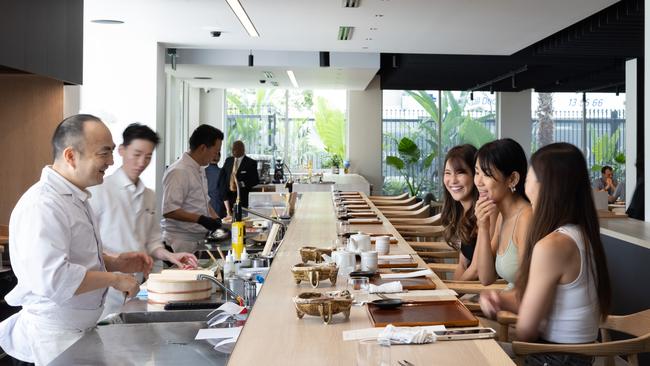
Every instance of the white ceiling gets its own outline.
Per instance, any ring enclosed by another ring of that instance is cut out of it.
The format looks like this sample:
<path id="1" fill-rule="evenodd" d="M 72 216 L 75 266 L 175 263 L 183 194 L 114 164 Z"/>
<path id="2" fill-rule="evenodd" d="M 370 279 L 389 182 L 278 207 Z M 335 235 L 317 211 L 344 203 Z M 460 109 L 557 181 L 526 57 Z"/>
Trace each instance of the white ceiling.
<path id="1" fill-rule="evenodd" d="M 240 0 L 260 34 L 259 38 L 250 38 L 224 0 L 84 0 L 86 27 L 105 27 L 107 33 L 120 26 L 119 33 L 165 44 L 169 47 L 232 50 L 312 51 L 387 53 L 478 54 L 485 55 L 509 55 L 558 31 L 616 2 L 611 0 L 362 0 L 360 8 L 348 9 L 342 7 L 342 0 Z M 372 71 L 347 68 L 341 71 L 320 69 L 315 65 L 300 71 L 295 70 L 302 89 L 311 84 L 337 86 L 355 90 L 364 78 L 366 86 L 377 70 Z M 187 65 L 185 77 L 214 75 L 227 84 L 238 77 L 241 81 L 239 87 L 253 83 L 257 86 L 261 69 L 215 66 L 213 71 Z M 355 26 L 351 41 L 339 41 L 335 39 L 340 25 Z M 93 19 L 118 19 L 126 22 L 121 25 L 101 25 L 89 23 Z M 330 78 L 337 74 L 350 83 L 335 84 Z M 210 37 L 210 30 L 219 30 L 223 32 L 220 38 Z M 269 70 L 286 78 L 286 72 Z M 202 72 L 192 76 L 192 71 Z"/>
<path id="2" fill-rule="evenodd" d="M 112 18 L 124 20 L 122 27 L 133 28 L 172 46 L 200 48 L 327 51 L 503 55 L 511 54 L 616 2 L 615 0 L 367 0 L 362 0 L 359 8 L 343 9 L 340 0 L 240 0 L 261 35 L 256 39 L 248 36 L 224 0 L 85 0 L 86 20 Z M 339 25 L 356 26 L 352 41 L 338 41 L 336 37 Z M 212 38 L 205 26 L 224 31 L 220 38 Z"/>

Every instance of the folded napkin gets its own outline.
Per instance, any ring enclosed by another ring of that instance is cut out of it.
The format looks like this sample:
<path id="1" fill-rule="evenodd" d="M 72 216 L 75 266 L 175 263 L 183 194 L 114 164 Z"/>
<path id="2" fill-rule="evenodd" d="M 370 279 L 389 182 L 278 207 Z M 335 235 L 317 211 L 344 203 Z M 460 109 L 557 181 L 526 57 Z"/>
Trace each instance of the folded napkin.
<path id="1" fill-rule="evenodd" d="M 350 341 L 366 339 L 371 338 L 377 338 L 384 330 L 384 328 L 376 328 L 367 328 L 347 330 L 342 332 L 342 337 L 344 341 Z M 430 326 L 426 326 L 414 327 L 410 329 L 423 329 L 428 332 L 441 331 L 445 331 L 446 327 L 443 325 L 434 325 Z"/>
<path id="2" fill-rule="evenodd" d="M 404 344 L 421 344 L 432 343 L 436 341 L 436 337 L 434 333 L 426 329 L 418 327 L 396 327 L 389 323 L 379 335 L 378 339 L 390 340 L 391 343 Z"/>
<path id="3" fill-rule="evenodd" d="M 378 286 L 373 284 L 369 284 L 369 293 L 392 293 L 401 292 L 404 290 L 400 281 L 394 281 L 392 282 L 386 283 Z"/>
<path id="4" fill-rule="evenodd" d="M 419 277 L 432 275 L 434 273 L 429 269 L 426 269 L 422 270 L 409 272 L 397 273 L 383 273 L 379 276 L 383 279 L 387 279 L 410 278 L 415 278 Z"/>

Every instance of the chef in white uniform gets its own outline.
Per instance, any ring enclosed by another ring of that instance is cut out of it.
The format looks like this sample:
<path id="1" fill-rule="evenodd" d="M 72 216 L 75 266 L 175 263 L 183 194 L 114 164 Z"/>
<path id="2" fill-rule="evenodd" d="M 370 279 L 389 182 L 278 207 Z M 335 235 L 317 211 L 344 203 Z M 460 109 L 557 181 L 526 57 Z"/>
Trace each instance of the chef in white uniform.
<path id="1" fill-rule="evenodd" d="M 22 310 L 0 323 L 0 346 L 8 354 L 18 360 L 43 365 L 48 364 L 67 348 L 83 336 L 84 332 L 94 327 L 102 312 L 105 293 L 110 286 L 133 297 L 138 291 L 139 285 L 133 276 L 125 273 L 148 272 L 152 263 L 151 258 L 143 253 L 125 253 L 117 257 L 104 255 L 98 227 L 88 200 L 90 196 L 87 187 L 102 183 L 105 170 L 113 163 L 112 153 L 114 146 L 109 129 L 97 118 L 90 115 L 75 115 L 62 121 L 55 130 L 52 142 L 55 159 L 53 165 L 44 168 L 40 180 L 21 197 L 11 214 L 9 226 L 9 243 L 12 267 L 19 283 L 5 298 L 9 305 L 22 306 Z"/>
<path id="2" fill-rule="evenodd" d="M 92 195 L 89 201 L 98 221 L 105 254 L 117 254 L 130 251 L 143 251 L 156 259 L 168 261 L 182 268 L 196 268 L 198 261 L 192 253 L 173 253 L 166 250 L 162 242 L 160 222 L 156 214 L 156 204 L 154 191 L 146 187 L 139 177 L 151 162 L 153 152 L 160 140 L 157 134 L 151 128 L 134 122 L 123 131 L 123 142 L 117 149 L 124 163 L 116 172 L 105 179 L 103 184 L 88 188 Z M 121 309 L 123 305 L 123 294 L 117 290 L 109 289 L 104 307 L 102 318 Z"/>
<path id="3" fill-rule="evenodd" d="M 221 221 L 210 205 L 205 167 L 216 158 L 221 149 L 222 141 L 224 137 L 223 133 L 217 128 L 203 124 L 196 128 L 189 139 L 190 151 L 183 154 L 177 161 L 170 165 L 163 177 L 162 220 L 163 240 L 173 248 L 174 252 L 195 252 L 199 247 L 199 241 L 203 240 L 208 232 L 213 231 L 221 226 Z"/>

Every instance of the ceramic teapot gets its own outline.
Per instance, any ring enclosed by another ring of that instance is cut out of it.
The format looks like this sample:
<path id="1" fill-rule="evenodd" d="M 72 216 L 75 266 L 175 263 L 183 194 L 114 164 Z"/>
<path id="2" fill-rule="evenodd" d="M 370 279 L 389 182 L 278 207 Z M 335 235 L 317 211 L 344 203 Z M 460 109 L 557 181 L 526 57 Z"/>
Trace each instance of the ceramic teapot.
<path id="1" fill-rule="evenodd" d="M 351 235 L 347 246 L 347 250 L 351 252 L 357 253 L 364 252 L 370 250 L 371 246 L 371 239 L 369 235 L 360 232 L 357 234 Z"/>

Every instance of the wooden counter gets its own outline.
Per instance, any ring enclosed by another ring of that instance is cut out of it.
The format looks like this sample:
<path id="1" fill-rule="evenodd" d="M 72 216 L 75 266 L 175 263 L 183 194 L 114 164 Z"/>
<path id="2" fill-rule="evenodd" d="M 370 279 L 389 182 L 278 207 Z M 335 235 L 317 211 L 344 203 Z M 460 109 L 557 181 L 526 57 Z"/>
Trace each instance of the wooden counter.
<path id="1" fill-rule="evenodd" d="M 649 249 L 650 249 L 650 223 L 630 218 L 612 218 L 610 219 L 600 219 L 600 230 L 601 234 L 605 235 Z"/>
<path id="2" fill-rule="evenodd" d="M 364 307 L 353 307 L 349 322 L 340 314 L 335 315 L 331 324 L 325 325 L 320 318 L 306 315 L 303 319 L 297 319 L 292 298 L 303 291 L 313 291 L 306 283 L 295 285 L 289 268 L 301 261 L 297 250 L 302 246 L 330 247 L 336 236 L 335 218 L 330 193 L 310 192 L 303 195 L 297 206 L 297 212 L 285 236 L 284 242 L 278 252 L 262 289 L 230 359 L 229 365 L 350 365 L 354 364 L 357 341 L 342 341 L 342 332 L 346 330 L 368 328 L 372 326 Z M 405 359 L 417 365 L 515 365 L 494 340 L 473 340 L 444 342 L 426 345 L 391 347 L 393 365 L 399 360 Z M 391 245 L 391 254 L 415 253 L 381 214 L 387 230 L 399 240 L 398 245 Z M 316 291 L 332 291 L 329 282 L 325 281 Z M 346 288 L 345 278 L 339 277 L 336 288 L 342 289 Z M 434 275 L 439 290 L 447 287 Z M 424 265 L 423 261 L 418 258 L 419 264 Z"/>

